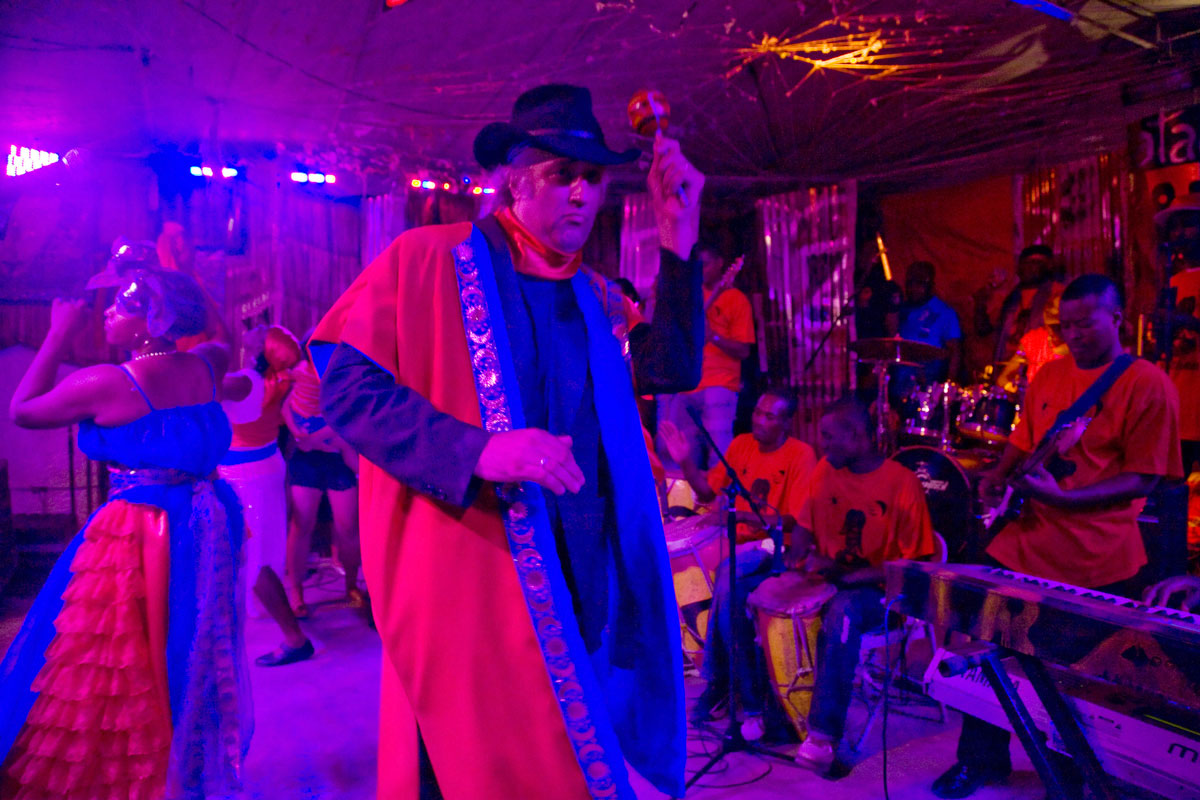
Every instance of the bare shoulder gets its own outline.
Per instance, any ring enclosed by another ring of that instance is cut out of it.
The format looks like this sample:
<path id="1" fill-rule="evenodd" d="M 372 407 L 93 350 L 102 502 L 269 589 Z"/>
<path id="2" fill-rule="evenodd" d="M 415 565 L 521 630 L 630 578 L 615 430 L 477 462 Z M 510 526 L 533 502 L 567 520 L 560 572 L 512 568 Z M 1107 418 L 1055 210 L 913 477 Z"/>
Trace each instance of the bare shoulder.
<path id="1" fill-rule="evenodd" d="M 129 376 L 121 367 L 115 364 L 104 363 L 81 368 L 71 373 L 64 381 L 74 386 L 107 394 L 116 390 L 123 390 L 133 386 Z"/>
<path id="2" fill-rule="evenodd" d="M 216 342 L 206 342 L 188 351 L 183 355 L 195 356 L 208 365 L 206 369 L 210 368 L 216 381 L 221 381 L 228 370 L 230 359 L 230 351 L 227 345 Z"/>

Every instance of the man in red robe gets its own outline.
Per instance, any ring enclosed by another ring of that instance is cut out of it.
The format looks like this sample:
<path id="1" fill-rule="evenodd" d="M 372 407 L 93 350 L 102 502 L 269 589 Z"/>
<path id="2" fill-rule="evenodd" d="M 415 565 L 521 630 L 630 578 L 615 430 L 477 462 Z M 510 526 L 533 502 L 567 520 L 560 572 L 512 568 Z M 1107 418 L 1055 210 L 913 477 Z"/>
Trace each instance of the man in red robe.
<path id="1" fill-rule="evenodd" d="M 663 247 L 658 311 L 652 323 L 638 324 L 616 286 L 581 266 L 580 254 L 605 195 L 608 167 L 636 159 L 637 152 L 608 149 L 585 88 L 547 84 L 518 97 L 510 122 L 487 125 L 475 140 L 475 157 L 495 174 L 502 209 L 478 222 L 408 230 L 371 264 L 332 309 L 315 332 L 314 361 L 322 371 L 322 410 L 329 424 L 361 454 L 361 520 L 364 568 L 384 646 L 379 769 L 381 798 L 631 797 L 626 762 L 666 793 L 682 796 L 685 734 L 679 631 L 658 504 L 634 400 L 634 384 L 641 393 L 685 391 L 698 383 L 703 334 L 700 270 L 695 253 L 703 179 L 669 138 L 657 137 L 648 183 Z"/>

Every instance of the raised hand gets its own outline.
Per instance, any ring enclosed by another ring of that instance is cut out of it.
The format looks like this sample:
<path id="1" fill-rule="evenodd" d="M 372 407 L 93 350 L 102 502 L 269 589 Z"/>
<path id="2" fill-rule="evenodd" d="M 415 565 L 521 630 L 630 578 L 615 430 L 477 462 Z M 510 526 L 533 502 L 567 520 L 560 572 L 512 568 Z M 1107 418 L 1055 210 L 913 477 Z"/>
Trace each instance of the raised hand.
<path id="1" fill-rule="evenodd" d="M 687 437 L 672 422 L 663 420 L 659 426 L 659 432 L 672 460 L 678 464 L 682 464 L 691 457 L 691 444 Z"/>
<path id="2" fill-rule="evenodd" d="M 493 434 L 482 451 L 473 474 L 484 480 L 500 483 L 533 482 L 559 495 L 578 492 L 584 483 L 584 476 L 572 454 L 572 439 L 567 436 L 555 436 L 544 430 L 529 428 Z"/>
<path id="3" fill-rule="evenodd" d="M 683 155 L 678 141 L 665 137 L 661 133 L 655 138 L 654 153 L 647 180 L 648 190 L 658 226 L 661 246 L 686 260 L 690 255 L 692 248 L 698 240 L 701 197 L 705 178 Z"/>
<path id="4" fill-rule="evenodd" d="M 50 334 L 65 342 L 85 327 L 89 314 L 88 304 L 83 299 L 73 299 L 57 298 L 52 302 L 50 321 Z"/>

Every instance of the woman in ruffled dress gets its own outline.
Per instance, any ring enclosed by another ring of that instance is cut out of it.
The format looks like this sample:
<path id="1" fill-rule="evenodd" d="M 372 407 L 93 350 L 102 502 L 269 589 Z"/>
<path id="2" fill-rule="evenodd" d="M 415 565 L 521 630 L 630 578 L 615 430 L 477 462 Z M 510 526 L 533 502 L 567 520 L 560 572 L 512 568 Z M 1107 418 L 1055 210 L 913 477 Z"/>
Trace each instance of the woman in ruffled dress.
<path id="1" fill-rule="evenodd" d="M 230 426 L 216 396 L 224 368 L 224 350 L 211 344 L 180 353 L 174 342 L 205 327 L 205 298 L 191 277 L 156 268 L 153 247 L 119 240 L 108 270 L 89 281 L 89 288 L 116 287 L 116 298 L 105 314 L 105 339 L 131 355 L 123 364 L 83 367 L 55 385 L 55 373 L 69 342 L 87 320 L 83 303 L 55 300 L 49 333 L 11 399 L 10 416 L 23 427 L 48 428 L 79 424 L 78 447 L 92 459 L 112 463 L 109 500 L 94 513 L 57 563 L 0 666 L 0 796 L 22 800 L 147 800 L 230 796 L 239 792 L 241 767 L 252 731 L 252 714 L 235 585 L 244 529 L 238 501 L 214 471 L 231 443 Z"/>

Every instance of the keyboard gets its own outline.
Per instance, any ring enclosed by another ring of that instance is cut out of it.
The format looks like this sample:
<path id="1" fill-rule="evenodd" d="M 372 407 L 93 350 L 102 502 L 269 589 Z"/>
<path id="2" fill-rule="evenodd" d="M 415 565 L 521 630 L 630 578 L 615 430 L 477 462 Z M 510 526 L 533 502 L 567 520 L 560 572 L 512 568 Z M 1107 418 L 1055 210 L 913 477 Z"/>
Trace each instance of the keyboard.
<path id="1" fill-rule="evenodd" d="M 973 565 L 939 564 L 904 560 L 886 563 L 888 597 L 902 613 L 1069 669 L 1076 674 L 1149 693 L 1192 709 L 1200 709 L 1200 616 L 1003 569 Z"/>

